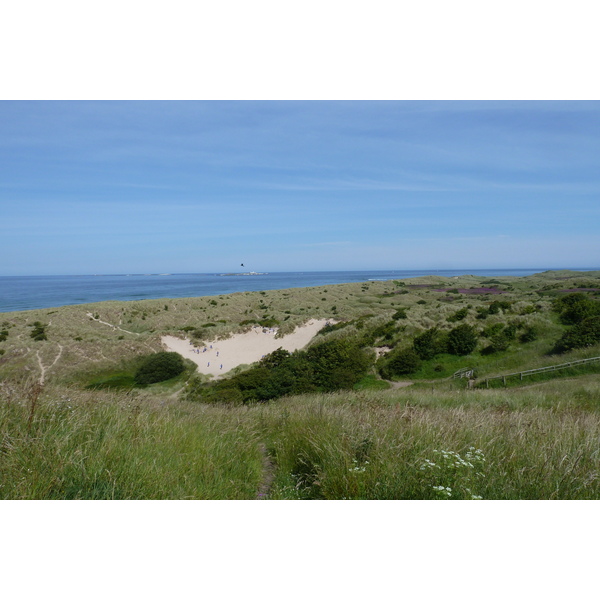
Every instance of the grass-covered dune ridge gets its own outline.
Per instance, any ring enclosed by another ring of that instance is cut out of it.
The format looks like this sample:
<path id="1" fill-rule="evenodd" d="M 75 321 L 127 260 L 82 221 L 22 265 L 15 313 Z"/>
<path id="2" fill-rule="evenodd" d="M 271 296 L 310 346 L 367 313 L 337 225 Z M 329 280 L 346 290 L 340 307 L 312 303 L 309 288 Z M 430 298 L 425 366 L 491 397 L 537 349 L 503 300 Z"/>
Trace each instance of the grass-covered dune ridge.
<path id="1" fill-rule="evenodd" d="M 0 498 L 369 498 L 487 498 L 598 498 L 600 389 L 595 365 L 490 389 L 477 388 L 488 377 L 600 355 L 597 330 L 600 272 L 562 272 L 520 278 L 434 277 L 183 299 L 100 303 L 0 315 Z M 167 381 L 136 385 L 135 374 L 149 357 L 163 350 L 160 340 L 165 334 L 189 339 L 199 346 L 259 326 L 276 328 L 281 336 L 312 319 L 328 319 L 331 323 L 303 351 L 266 357 L 263 364 L 240 366 L 218 385 L 194 372 L 194 365 L 184 360 L 183 371 Z M 466 379 L 451 379 L 453 372 L 469 367 L 478 377 L 468 389 Z"/>

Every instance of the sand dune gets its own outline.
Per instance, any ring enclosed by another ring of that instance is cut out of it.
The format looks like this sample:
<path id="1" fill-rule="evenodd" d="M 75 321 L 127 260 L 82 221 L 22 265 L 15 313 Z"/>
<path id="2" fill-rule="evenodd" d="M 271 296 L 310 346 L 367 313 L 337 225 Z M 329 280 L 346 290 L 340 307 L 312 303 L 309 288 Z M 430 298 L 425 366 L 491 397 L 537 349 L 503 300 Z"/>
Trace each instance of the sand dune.
<path id="1" fill-rule="evenodd" d="M 161 340 L 164 347 L 169 351 L 176 352 L 196 363 L 200 372 L 204 374 L 210 374 L 218 378 L 240 364 L 249 364 L 260 360 L 263 356 L 276 350 L 280 347 L 291 352 L 304 347 L 329 320 L 311 320 L 306 324 L 297 328 L 294 332 L 281 338 L 275 338 L 278 329 L 254 327 L 248 332 L 234 335 L 228 339 L 209 342 L 205 342 L 205 346 L 194 347 L 193 343 L 187 339 L 183 339 L 172 336 L 163 336 Z"/>

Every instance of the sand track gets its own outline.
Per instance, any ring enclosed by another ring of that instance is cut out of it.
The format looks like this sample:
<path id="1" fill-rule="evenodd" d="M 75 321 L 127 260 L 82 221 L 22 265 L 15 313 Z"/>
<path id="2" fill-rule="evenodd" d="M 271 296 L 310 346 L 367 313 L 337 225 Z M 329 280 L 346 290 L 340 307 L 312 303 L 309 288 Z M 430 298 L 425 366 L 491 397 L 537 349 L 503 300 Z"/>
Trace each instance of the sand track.
<path id="1" fill-rule="evenodd" d="M 196 363 L 200 373 L 213 375 L 217 378 L 225 374 L 230 370 L 242 364 L 250 364 L 259 360 L 264 356 L 280 348 L 287 350 L 291 352 L 305 347 L 328 321 L 313 319 L 290 334 L 279 338 L 274 338 L 278 330 L 259 327 L 253 327 L 250 331 L 234 335 L 228 339 L 206 342 L 204 347 L 195 348 L 190 340 L 178 338 L 173 336 L 163 336 L 161 340 L 164 347 L 169 351 L 176 352 Z"/>
<path id="2" fill-rule="evenodd" d="M 57 355 L 52 363 L 48 367 L 43 365 L 39 349 L 36 354 L 40 369 L 41 373 L 40 375 L 39 384 L 43 386 L 45 382 L 45 379 L 47 371 L 54 367 L 62 355 L 63 350 L 63 346 L 60 344 L 58 344 L 59 350 Z"/>

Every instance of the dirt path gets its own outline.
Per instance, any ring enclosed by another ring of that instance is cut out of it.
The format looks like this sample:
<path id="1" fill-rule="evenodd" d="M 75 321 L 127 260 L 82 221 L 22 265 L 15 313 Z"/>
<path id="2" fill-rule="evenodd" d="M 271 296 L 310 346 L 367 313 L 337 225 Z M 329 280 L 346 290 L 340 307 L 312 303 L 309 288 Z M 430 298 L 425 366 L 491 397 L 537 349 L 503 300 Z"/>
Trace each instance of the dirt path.
<path id="1" fill-rule="evenodd" d="M 95 317 L 92 313 L 88 312 L 87 311 L 86 315 L 95 321 L 108 326 L 112 328 L 113 330 L 117 330 L 134 335 L 140 335 L 139 333 L 126 330 L 107 322 L 101 320 Z"/>
<path id="2" fill-rule="evenodd" d="M 45 366 L 42 362 L 39 350 L 36 353 L 37 358 L 40 368 L 41 373 L 39 381 L 39 385 L 43 386 L 45 381 L 46 373 L 57 363 L 61 356 L 63 351 L 63 346 L 58 343 L 59 351 L 53 362 L 49 366 Z"/>
<path id="3" fill-rule="evenodd" d="M 391 385 L 392 389 L 398 389 L 407 387 L 411 386 L 415 383 L 411 381 L 400 381 L 402 382 L 396 381 L 397 382 L 391 381 L 387 382 Z"/>
<path id="4" fill-rule="evenodd" d="M 260 451 L 262 456 L 263 468 L 263 477 L 258 489 L 256 499 L 267 499 L 271 489 L 275 475 L 275 465 L 268 453 L 265 444 L 260 444 Z"/>

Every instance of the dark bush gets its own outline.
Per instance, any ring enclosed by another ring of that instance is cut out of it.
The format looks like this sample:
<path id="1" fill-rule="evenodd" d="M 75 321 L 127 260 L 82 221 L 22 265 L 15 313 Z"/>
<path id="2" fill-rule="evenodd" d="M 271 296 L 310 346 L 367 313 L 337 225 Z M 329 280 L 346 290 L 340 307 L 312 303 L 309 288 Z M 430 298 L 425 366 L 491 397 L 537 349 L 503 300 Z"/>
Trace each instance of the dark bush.
<path id="1" fill-rule="evenodd" d="M 490 343 L 487 347 L 482 350 L 482 354 L 486 355 L 495 353 L 507 350 L 510 344 L 510 340 L 507 336 L 505 331 L 501 331 L 494 334 L 489 337 Z"/>
<path id="2" fill-rule="evenodd" d="M 386 341 L 391 341 L 397 332 L 396 325 L 393 320 L 377 327 L 372 331 L 372 336 L 374 340 L 382 338 Z"/>
<path id="3" fill-rule="evenodd" d="M 276 326 L 280 323 L 279 322 L 278 320 L 272 317 L 266 317 L 258 321 L 258 324 L 266 328 L 271 328 Z"/>
<path id="4" fill-rule="evenodd" d="M 30 337 L 36 341 L 40 341 L 47 340 L 47 336 L 45 330 L 46 326 L 41 323 L 41 322 L 37 321 L 32 324 L 33 329 L 31 333 L 30 332 Z"/>
<path id="5" fill-rule="evenodd" d="M 489 305 L 488 311 L 488 315 L 497 314 L 502 310 L 505 312 L 509 312 L 511 308 L 511 303 L 507 301 L 500 301 L 496 300 Z"/>
<path id="6" fill-rule="evenodd" d="M 468 309 L 469 308 L 465 307 L 457 311 L 448 317 L 447 316 L 447 321 L 450 322 L 456 322 L 462 320 L 466 318 L 468 314 Z"/>
<path id="7" fill-rule="evenodd" d="M 413 348 L 419 357 L 423 360 L 428 360 L 442 353 L 446 352 L 447 348 L 447 335 L 436 327 L 427 330 L 413 339 Z"/>
<path id="8" fill-rule="evenodd" d="M 570 330 L 565 333 L 556 343 L 553 352 L 562 353 L 573 349 L 589 347 L 600 343 L 600 316 L 595 316 L 584 320 L 576 325 Z"/>
<path id="9" fill-rule="evenodd" d="M 305 351 L 297 351 L 291 354 L 281 348 L 263 358 L 258 365 L 244 372 L 227 379 L 206 385 L 197 382 L 190 387 L 188 398 L 219 402 L 219 394 L 224 390 L 239 390 L 239 395 L 228 393 L 227 397 L 241 398 L 243 402 L 254 401 L 265 401 L 288 395 L 322 391 L 326 392 L 350 388 L 367 373 L 372 363 L 371 359 L 360 347 L 345 340 L 334 340 L 312 347 Z"/>
<path id="10" fill-rule="evenodd" d="M 406 309 L 404 308 L 400 308 L 392 315 L 392 319 L 394 320 L 407 319 Z"/>
<path id="11" fill-rule="evenodd" d="M 481 335 L 483 337 L 491 338 L 491 337 L 500 333 L 504 329 L 505 325 L 504 323 L 495 323 L 490 325 L 489 325 L 482 330 Z"/>
<path id="12" fill-rule="evenodd" d="M 368 370 L 373 361 L 357 346 L 346 340 L 333 340 L 309 348 L 305 353 L 306 358 L 314 372 L 314 381 L 321 391 L 332 391 L 336 389 L 342 389 L 351 388 Z M 346 380 L 341 384 L 341 372 L 346 376 Z"/>
<path id="13" fill-rule="evenodd" d="M 553 310 L 559 313 L 561 322 L 567 325 L 573 325 L 581 322 L 600 313 L 600 304 L 596 301 L 591 299 L 584 293 L 579 292 L 568 294 L 560 298 L 555 299 L 553 303 Z"/>
<path id="14" fill-rule="evenodd" d="M 473 327 L 466 324 L 462 324 L 451 330 L 448 335 L 447 344 L 448 352 L 451 354 L 462 356 L 469 354 L 477 347 L 477 336 Z"/>
<path id="15" fill-rule="evenodd" d="M 168 380 L 182 373 L 185 369 L 183 358 L 178 353 L 172 352 L 160 352 L 146 358 L 142 365 L 138 369 L 134 377 L 136 384 L 141 385 L 147 385 Z"/>
<path id="16" fill-rule="evenodd" d="M 290 352 L 281 347 L 273 352 L 263 357 L 260 362 L 260 365 L 265 367 L 269 369 L 273 369 L 279 366 L 290 358 L 291 356 Z"/>
<path id="17" fill-rule="evenodd" d="M 531 342 L 537 340 L 539 336 L 539 331 L 537 327 L 533 325 L 527 326 L 523 332 L 519 337 L 520 342 L 525 343 Z"/>
<path id="18" fill-rule="evenodd" d="M 389 355 L 384 358 L 383 363 L 379 370 L 381 376 L 385 379 L 390 379 L 396 376 L 414 373 L 419 370 L 421 364 L 421 360 L 415 350 L 410 348 L 390 352 Z"/>

